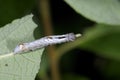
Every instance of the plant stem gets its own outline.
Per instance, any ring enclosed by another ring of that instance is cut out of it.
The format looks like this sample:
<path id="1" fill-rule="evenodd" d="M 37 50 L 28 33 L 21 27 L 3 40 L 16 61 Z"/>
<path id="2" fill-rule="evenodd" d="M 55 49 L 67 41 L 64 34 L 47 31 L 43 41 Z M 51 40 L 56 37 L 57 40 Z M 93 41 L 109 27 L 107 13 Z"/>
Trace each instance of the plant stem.
<path id="1" fill-rule="evenodd" d="M 49 0 L 40 0 L 40 8 L 41 16 L 43 21 L 44 31 L 45 35 L 52 35 L 53 33 L 52 24 L 50 12 L 50 7 Z M 52 80 L 60 80 L 58 68 L 58 64 L 56 59 L 56 55 L 57 53 L 55 51 L 55 46 L 51 46 L 47 48 L 48 53 L 49 51 L 49 56 L 50 60 L 49 58 L 51 67 Z"/>

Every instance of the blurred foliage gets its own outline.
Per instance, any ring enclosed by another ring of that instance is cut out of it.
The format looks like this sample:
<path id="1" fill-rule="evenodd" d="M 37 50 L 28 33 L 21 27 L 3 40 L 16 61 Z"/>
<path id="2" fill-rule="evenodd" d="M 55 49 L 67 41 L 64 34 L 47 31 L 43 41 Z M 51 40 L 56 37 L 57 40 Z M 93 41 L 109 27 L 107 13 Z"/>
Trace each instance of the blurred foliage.
<path id="1" fill-rule="evenodd" d="M 80 46 L 83 48 L 85 48 L 85 49 L 94 51 L 101 56 L 106 57 L 113 59 L 118 60 L 120 61 L 120 48 L 119 50 L 120 46 L 120 36 L 119 38 L 120 32 L 120 26 L 116 26 L 104 25 L 97 25 L 93 28 L 89 29 L 86 29 L 88 30 L 83 33 L 85 33 L 81 40 L 81 42 Z"/>
<path id="2" fill-rule="evenodd" d="M 26 0 L 0 0 L 0 11 L 1 9 L 0 14 L 0 27 L 6 24 L 7 23 L 9 23 L 13 20 L 17 18 L 19 18 L 23 16 L 27 13 L 29 13 L 35 4 L 35 1 L 33 0 L 28 0 L 30 1 Z"/>
<path id="3" fill-rule="evenodd" d="M 120 80 L 120 76 L 119 78 L 120 74 L 120 62 L 118 61 L 110 60 L 106 66 L 104 66 L 104 69 L 101 69 L 101 72 L 106 76 L 108 80 Z"/>
<path id="4" fill-rule="evenodd" d="M 120 54 L 120 36 L 119 38 L 120 32 L 120 5 L 120 0 L 69 0 L 65 0 L 65 2 L 61 0 L 52 0 L 50 1 L 51 5 L 51 11 L 52 13 L 54 34 L 61 34 L 70 32 L 79 33 L 83 33 L 83 37 L 77 42 L 77 50 L 75 49 L 68 52 L 62 56 L 59 62 L 61 75 L 63 80 L 114 80 L 120 80 L 120 58 L 119 60 Z M 17 1 L 19 0 L 10 0 L 12 1 L 6 0 L 1 0 L 0 3 L 0 10 L 1 8 L 0 17 L 0 26 L 4 25 L 12 21 L 13 19 L 18 18 L 30 12 L 33 7 L 34 9 L 34 5 L 35 1 L 33 0 L 29 1 L 25 0 Z M 43 79 L 46 77 L 50 78 L 51 74 L 50 73 L 49 63 L 47 59 L 46 54 L 44 54 L 42 60 L 42 64 L 41 68 L 40 73 L 37 78 L 39 78 Z M 66 1 L 69 5 L 65 4 Z M 65 72 L 69 72 L 69 74 L 67 73 Z M 99 61 L 95 61 L 98 60 L 99 58 Z M 116 25 L 118 26 L 113 26 Z"/>
<path id="5" fill-rule="evenodd" d="M 120 22 L 120 1 L 118 0 L 64 0 L 75 10 L 80 14 L 81 14 L 87 18 L 99 23 L 102 23 L 114 25 L 120 25 L 119 20 Z"/>
<path id="6" fill-rule="evenodd" d="M 66 74 L 65 76 L 64 74 L 63 80 L 74 80 L 72 79 L 77 80 L 91 80 L 87 78 L 86 77 L 77 75 L 71 74 Z"/>

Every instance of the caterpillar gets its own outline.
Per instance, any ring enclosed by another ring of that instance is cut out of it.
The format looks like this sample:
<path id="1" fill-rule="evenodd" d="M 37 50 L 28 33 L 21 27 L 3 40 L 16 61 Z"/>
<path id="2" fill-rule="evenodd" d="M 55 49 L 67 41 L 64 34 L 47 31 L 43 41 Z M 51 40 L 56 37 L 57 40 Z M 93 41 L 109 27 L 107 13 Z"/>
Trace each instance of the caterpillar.
<path id="1" fill-rule="evenodd" d="M 47 36 L 34 41 L 26 43 L 24 43 L 17 45 L 13 52 L 14 54 L 18 54 L 27 52 L 36 50 L 50 45 L 58 44 L 66 42 L 74 41 L 76 38 L 81 36 L 81 34 L 76 34 L 76 35 L 73 33 L 67 33 L 69 34 L 59 35 Z"/>

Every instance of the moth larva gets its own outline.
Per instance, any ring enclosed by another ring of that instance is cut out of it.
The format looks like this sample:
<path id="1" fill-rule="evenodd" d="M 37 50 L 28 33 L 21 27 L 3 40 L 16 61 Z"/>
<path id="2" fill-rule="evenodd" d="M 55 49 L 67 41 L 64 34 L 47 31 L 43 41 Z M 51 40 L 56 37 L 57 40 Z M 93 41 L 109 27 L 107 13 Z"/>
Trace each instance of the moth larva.
<path id="1" fill-rule="evenodd" d="M 56 35 L 58 36 L 55 35 L 51 36 L 47 36 L 34 41 L 27 43 L 23 43 L 17 46 L 16 47 L 14 50 L 14 54 L 17 54 L 26 52 L 33 51 L 37 49 L 39 49 L 45 47 L 49 45 L 57 44 L 65 42 L 74 41 L 76 37 L 78 37 L 82 35 L 80 34 L 75 35 L 74 33 L 67 33 L 69 34 L 61 35 Z"/>

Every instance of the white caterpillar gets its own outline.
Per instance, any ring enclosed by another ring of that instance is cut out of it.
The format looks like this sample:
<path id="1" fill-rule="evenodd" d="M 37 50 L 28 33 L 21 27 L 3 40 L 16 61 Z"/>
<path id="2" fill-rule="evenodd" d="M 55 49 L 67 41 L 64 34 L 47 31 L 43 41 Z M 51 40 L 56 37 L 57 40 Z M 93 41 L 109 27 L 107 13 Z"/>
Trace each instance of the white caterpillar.
<path id="1" fill-rule="evenodd" d="M 72 41 L 73 41 L 77 38 L 75 37 L 78 37 L 82 35 L 80 34 L 75 35 L 74 33 L 70 33 L 63 35 L 51 36 L 47 36 L 40 39 L 36 40 L 32 42 L 26 43 L 21 44 L 17 46 L 16 47 L 13 52 L 15 54 L 24 53 L 25 52 L 34 51 L 34 50 L 42 48 L 50 45 L 62 43 Z"/>

